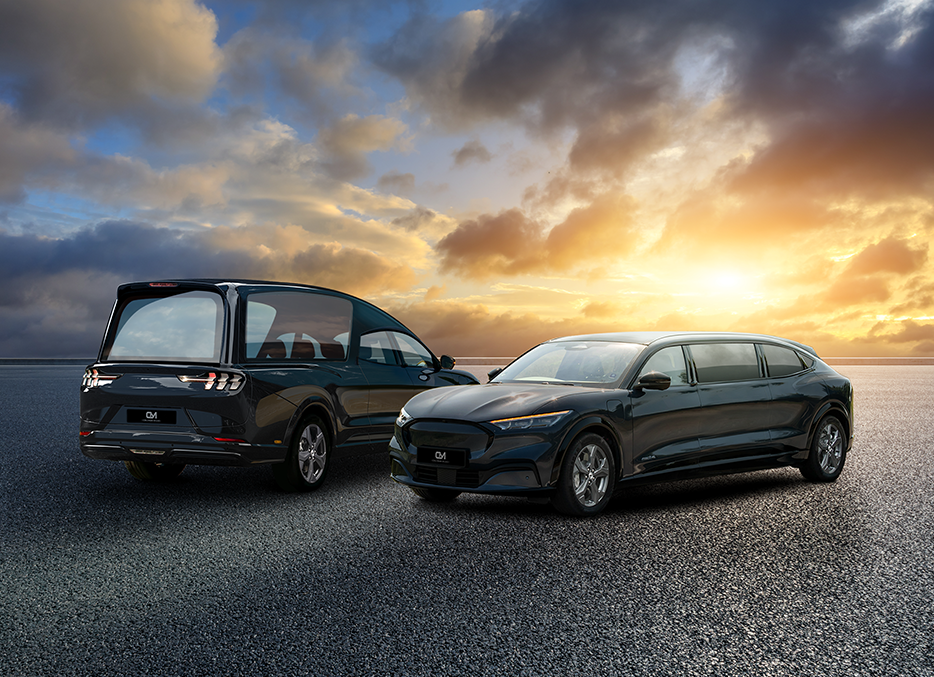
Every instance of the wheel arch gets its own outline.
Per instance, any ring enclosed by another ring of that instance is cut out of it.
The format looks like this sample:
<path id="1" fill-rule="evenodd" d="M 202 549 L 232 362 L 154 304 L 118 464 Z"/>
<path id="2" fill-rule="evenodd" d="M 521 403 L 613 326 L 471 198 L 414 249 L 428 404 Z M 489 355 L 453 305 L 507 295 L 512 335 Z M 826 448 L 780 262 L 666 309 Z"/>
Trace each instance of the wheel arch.
<path id="1" fill-rule="evenodd" d="M 813 444 L 814 436 L 816 435 L 822 420 L 829 414 L 836 416 L 841 422 L 844 427 L 847 441 L 846 448 L 849 449 L 852 443 L 853 435 L 852 427 L 853 423 L 846 407 L 841 403 L 837 401 L 826 401 L 818 409 L 812 421 L 808 435 L 808 456 L 810 455 Z"/>
<path id="2" fill-rule="evenodd" d="M 564 459 L 569 450 L 580 436 L 590 433 L 594 433 L 604 438 L 608 445 L 613 456 L 616 467 L 617 481 L 622 474 L 622 444 L 618 434 L 609 423 L 599 416 L 591 416 L 580 420 L 570 429 L 564 437 L 558 453 L 553 463 L 549 485 L 553 485 L 557 482 Z"/>
<path id="3" fill-rule="evenodd" d="M 336 419 L 329 403 L 322 398 L 316 397 L 304 401 L 301 406 L 297 407 L 289 423 L 286 440 L 290 446 L 293 438 L 303 421 L 308 417 L 313 416 L 319 419 L 324 423 L 331 450 L 336 447 Z"/>

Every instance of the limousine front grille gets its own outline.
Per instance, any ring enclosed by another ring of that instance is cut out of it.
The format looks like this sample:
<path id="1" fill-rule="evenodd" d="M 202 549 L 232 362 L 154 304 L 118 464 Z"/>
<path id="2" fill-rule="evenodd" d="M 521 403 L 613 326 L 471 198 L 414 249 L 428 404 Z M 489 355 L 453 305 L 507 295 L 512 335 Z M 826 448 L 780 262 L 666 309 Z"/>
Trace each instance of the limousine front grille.
<path id="1" fill-rule="evenodd" d="M 415 467 L 415 480 L 428 484 L 438 484 L 468 488 L 477 488 L 480 484 L 480 475 L 478 471 L 468 470 L 458 470 L 420 466 Z"/>

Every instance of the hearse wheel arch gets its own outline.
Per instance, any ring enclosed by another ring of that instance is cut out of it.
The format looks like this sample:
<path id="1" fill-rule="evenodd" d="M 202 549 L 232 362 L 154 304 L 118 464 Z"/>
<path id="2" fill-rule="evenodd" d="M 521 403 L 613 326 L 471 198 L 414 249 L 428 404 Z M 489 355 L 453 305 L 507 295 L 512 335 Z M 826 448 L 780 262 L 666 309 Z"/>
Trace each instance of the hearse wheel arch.
<path id="1" fill-rule="evenodd" d="M 321 486 L 325 480 L 333 452 L 333 439 L 329 427 L 316 412 L 305 413 L 295 428 L 290 440 L 289 449 L 284 462 L 271 465 L 274 479 L 281 490 L 289 492 L 311 491 Z"/>

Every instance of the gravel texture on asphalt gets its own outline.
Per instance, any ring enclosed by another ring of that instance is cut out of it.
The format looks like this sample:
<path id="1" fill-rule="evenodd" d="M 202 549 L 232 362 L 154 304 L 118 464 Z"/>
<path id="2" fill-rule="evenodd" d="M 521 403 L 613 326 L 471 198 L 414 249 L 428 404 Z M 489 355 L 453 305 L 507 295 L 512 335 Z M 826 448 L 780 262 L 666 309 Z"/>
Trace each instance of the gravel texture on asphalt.
<path id="1" fill-rule="evenodd" d="M 172 484 L 135 481 L 120 463 L 86 459 L 77 446 L 77 398 L 82 367 L 68 366 L 0 366 L 0 666 L 6 675 L 735 675 L 934 675 L 934 367 L 840 367 L 856 386 L 857 437 L 840 480 L 831 485 L 808 484 L 794 468 L 629 489 L 595 520 L 572 519 L 521 499 L 463 495 L 451 504 L 429 504 L 389 480 L 386 453 L 338 456 L 322 489 L 310 494 L 281 494 L 267 469 L 190 467 Z"/>

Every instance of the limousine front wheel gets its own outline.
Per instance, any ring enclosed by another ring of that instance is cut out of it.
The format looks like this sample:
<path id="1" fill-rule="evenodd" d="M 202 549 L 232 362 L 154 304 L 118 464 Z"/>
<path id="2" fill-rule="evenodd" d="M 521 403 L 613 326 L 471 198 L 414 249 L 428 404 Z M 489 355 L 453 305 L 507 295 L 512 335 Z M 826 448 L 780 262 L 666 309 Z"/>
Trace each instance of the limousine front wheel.
<path id="1" fill-rule="evenodd" d="M 330 442 L 324 424 L 317 418 L 311 417 L 304 420 L 300 425 L 293 439 L 286 461 L 272 466 L 273 474 L 278 486 L 285 491 L 308 491 L 318 488 L 324 481 L 330 457 Z"/>
<path id="2" fill-rule="evenodd" d="M 176 478 L 182 471 L 185 467 L 185 464 L 172 464 L 138 461 L 124 461 L 125 466 L 134 478 L 145 481 L 167 481 Z"/>
<path id="3" fill-rule="evenodd" d="M 836 416 L 828 415 L 821 420 L 813 439 L 809 457 L 801 469 L 802 474 L 809 480 L 826 482 L 833 481 L 840 475 L 845 461 L 847 441 L 845 428 Z"/>
<path id="4" fill-rule="evenodd" d="M 577 439 L 564 457 L 556 491 L 552 498 L 552 504 L 556 510 L 564 514 L 578 516 L 595 515 L 603 510 L 612 496 L 616 478 L 616 473 L 614 457 L 605 439 L 597 434 L 589 433 Z"/>

